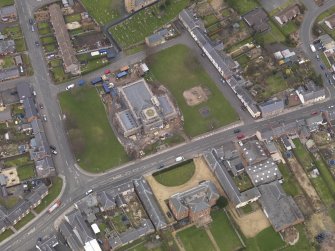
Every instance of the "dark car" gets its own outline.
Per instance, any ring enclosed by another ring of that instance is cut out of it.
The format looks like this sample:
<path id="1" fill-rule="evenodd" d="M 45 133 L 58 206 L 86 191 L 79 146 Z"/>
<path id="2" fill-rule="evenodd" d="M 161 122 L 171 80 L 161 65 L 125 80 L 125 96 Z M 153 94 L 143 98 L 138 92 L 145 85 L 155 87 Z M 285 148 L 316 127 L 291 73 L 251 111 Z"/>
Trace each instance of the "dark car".
<path id="1" fill-rule="evenodd" d="M 34 19 L 30 18 L 29 20 L 29 24 L 32 25 L 34 24 Z"/>
<path id="2" fill-rule="evenodd" d="M 44 108 L 43 104 L 39 104 L 40 109 L 43 109 Z"/>
<path id="3" fill-rule="evenodd" d="M 242 131 L 240 129 L 236 129 L 235 128 L 234 133 L 240 133 Z"/>
<path id="4" fill-rule="evenodd" d="M 35 46 L 38 47 L 40 46 L 40 43 L 37 41 L 35 41 Z"/>
<path id="5" fill-rule="evenodd" d="M 50 145 L 50 149 L 55 150 L 56 150 L 56 147 L 54 145 Z"/>

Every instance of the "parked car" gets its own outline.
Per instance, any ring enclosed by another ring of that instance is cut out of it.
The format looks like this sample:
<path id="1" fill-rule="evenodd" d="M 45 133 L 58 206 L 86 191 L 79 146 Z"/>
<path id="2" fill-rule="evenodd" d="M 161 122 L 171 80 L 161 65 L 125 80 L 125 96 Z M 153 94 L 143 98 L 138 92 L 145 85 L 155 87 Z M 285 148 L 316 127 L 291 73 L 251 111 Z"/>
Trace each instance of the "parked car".
<path id="1" fill-rule="evenodd" d="M 47 121 L 47 116 L 45 115 L 43 115 L 43 121 L 47 122 L 45 121 Z"/>
<path id="2" fill-rule="evenodd" d="M 35 41 L 35 46 L 38 47 L 40 46 L 40 43 L 37 41 Z"/>
<path id="3" fill-rule="evenodd" d="M 88 190 L 85 194 L 86 195 L 88 195 L 92 193 L 93 191 L 93 189 Z"/>
<path id="4" fill-rule="evenodd" d="M 44 108 L 43 104 L 40 103 L 39 105 L 40 109 L 43 109 Z"/>
<path id="5" fill-rule="evenodd" d="M 71 84 L 67 86 L 66 89 L 67 90 L 69 90 L 75 87 L 75 85 L 73 84 Z"/>
<path id="6" fill-rule="evenodd" d="M 34 24 L 34 19 L 32 18 L 29 19 L 29 24 L 32 25 Z"/>
<path id="7" fill-rule="evenodd" d="M 313 115 L 317 115 L 318 113 L 318 111 L 314 111 L 310 114 Z"/>
<path id="8" fill-rule="evenodd" d="M 51 153 L 55 155 L 59 154 L 58 153 L 56 150 L 51 149 Z"/>
<path id="9" fill-rule="evenodd" d="M 54 145 L 50 145 L 50 149 L 55 150 L 56 150 L 56 147 Z"/>
<path id="10" fill-rule="evenodd" d="M 235 128 L 234 133 L 240 133 L 242 131 L 240 129 L 236 129 Z"/>
<path id="11" fill-rule="evenodd" d="M 244 138 L 246 136 L 242 133 L 241 133 L 237 135 L 237 139 L 240 140 Z"/>

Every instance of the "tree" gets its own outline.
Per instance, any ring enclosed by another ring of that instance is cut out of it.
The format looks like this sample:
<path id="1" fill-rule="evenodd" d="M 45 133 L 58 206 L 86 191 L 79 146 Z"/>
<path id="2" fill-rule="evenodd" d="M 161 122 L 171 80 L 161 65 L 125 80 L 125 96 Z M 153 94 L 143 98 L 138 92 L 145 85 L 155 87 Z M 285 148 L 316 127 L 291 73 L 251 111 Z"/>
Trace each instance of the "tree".
<path id="1" fill-rule="evenodd" d="M 228 204 L 228 200 L 224 197 L 222 196 L 221 195 L 217 201 L 216 205 L 221 209 L 226 207 Z"/>

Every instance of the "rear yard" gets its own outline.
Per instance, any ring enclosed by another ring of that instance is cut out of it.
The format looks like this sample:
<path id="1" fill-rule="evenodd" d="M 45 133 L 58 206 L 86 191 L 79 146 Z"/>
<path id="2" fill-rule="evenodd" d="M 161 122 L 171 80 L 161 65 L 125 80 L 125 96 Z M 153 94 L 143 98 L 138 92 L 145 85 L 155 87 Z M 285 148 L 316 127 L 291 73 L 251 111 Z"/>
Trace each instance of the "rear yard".
<path id="1" fill-rule="evenodd" d="M 197 228 L 194 226 L 187 228 L 177 233 L 177 237 L 182 241 L 183 246 L 186 251 L 215 251 L 215 249 L 205 230 L 202 228 Z"/>

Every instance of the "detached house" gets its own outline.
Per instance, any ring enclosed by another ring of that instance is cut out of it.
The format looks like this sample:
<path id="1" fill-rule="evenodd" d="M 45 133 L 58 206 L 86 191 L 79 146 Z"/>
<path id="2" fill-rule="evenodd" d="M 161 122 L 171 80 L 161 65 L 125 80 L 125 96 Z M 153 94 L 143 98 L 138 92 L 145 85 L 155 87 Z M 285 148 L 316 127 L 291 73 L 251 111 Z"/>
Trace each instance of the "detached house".
<path id="1" fill-rule="evenodd" d="M 300 10 L 299 6 L 296 4 L 291 6 L 290 6 L 281 11 L 275 15 L 275 18 L 277 22 L 281 25 L 282 25 L 293 19 L 301 13 Z"/>

